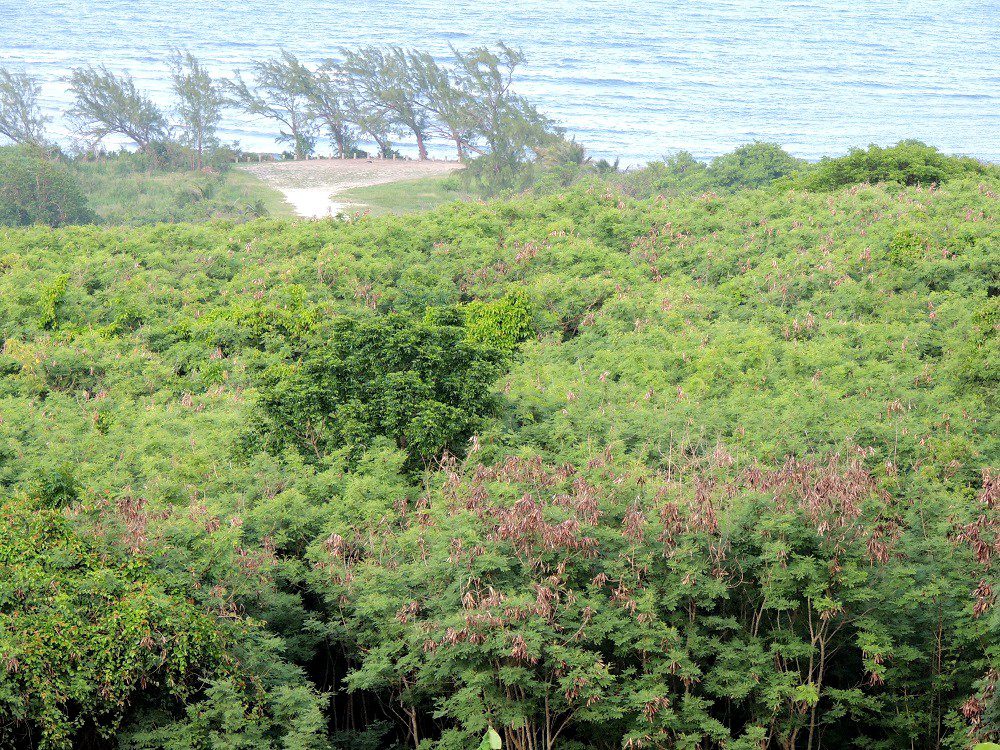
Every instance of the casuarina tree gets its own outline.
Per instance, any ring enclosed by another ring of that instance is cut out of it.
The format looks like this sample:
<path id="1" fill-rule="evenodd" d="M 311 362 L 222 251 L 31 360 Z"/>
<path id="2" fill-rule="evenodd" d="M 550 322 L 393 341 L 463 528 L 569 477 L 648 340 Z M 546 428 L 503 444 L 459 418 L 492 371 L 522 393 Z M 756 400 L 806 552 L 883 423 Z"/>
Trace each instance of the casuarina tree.
<path id="1" fill-rule="evenodd" d="M 453 141 L 458 159 L 465 160 L 468 142 L 472 139 L 474 131 L 474 120 L 472 116 L 472 103 L 467 93 L 463 89 L 458 75 L 437 63 L 429 53 L 422 51 L 412 51 L 407 54 L 410 74 L 422 94 L 421 103 L 429 117 L 428 133 Z"/>
<path id="2" fill-rule="evenodd" d="M 398 46 L 384 49 L 368 45 L 356 51 L 344 50 L 342 68 L 347 75 L 358 102 L 371 112 L 387 118 L 395 126 L 412 132 L 416 140 L 420 160 L 427 159 L 428 116 L 424 103 L 424 93 L 413 71 L 408 53 Z"/>
<path id="3" fill-rule="evenodd" d="M 83 67 L 74 69 L 69 79 L 70 90 L 75 100 L 69 112 L 70 117 L 80 134 L 96 144 L 110 135 L 122 136 L 130 140 L 143 152 L 153 155 L 153 144 L 164 139 L 166 135 L 167 123 L 161 111 L 153 101 L 139 90 L 130 74 L 115 75 L 105 65 L 94 67 Z"/>
<path id="4" fill-rule="evenodd" d="M 44 142 L 44 128 L 50 118 L 43 115 L 38 104 L 39 85 L 37 80 L 23 73 L 8 71 L 0 68 L 0 134 L 17 144 L 40 144 Z"/>
<path id="5" fill-rule="evenodd" d="M 194 151 L 197 169 L 202 168 L 205 152 L 213 150 L 218 144 L 216 133 L 225 100 L 221 88 L 204 67 L 191 53 L 176 50 L 171 61 L 171 75 L 174 93 L 177 99 L 176 112 L 179 118 L 183 142 Z"/>
<path id="6" fill-rule="evenodd" d="M 315 144 L 314 125 L 309 108 L 309 100 L 304 83 L 309 72 L 292 53 L 283 50 L 277 58 L 252 63 L 253 86 L 246 83 L 239 73 L 235 81 L 227 82 L 226 89 L 233 104 L 249 114 L 277 121 L 287 129 L 280 132 L 279 141 L 291 144 L 297 159 L 304 159 L 313 151 Z"/>
<path id="7" fill-rule="evenodd" d="M 356 133 L 354 120 L 361 119 L 354 116 L 355 106 L 345 77 L 336 64 L 331 62 L 314 71 L 302 67 L 302 82 L 308 101 L 308 108 L 313 118 L 324 127 L 336 149 L 339 158 L 345 158 L 354 144 Z"/>

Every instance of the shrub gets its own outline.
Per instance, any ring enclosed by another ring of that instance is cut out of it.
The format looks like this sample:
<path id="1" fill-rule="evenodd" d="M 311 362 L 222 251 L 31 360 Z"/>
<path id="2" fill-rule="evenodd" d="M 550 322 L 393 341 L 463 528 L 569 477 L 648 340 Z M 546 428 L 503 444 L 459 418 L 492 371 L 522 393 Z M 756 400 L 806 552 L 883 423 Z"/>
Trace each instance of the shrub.
<path id="1" fill-rule="evenodd" d="M 719 187 L 731 190 L 746 188 L 752 189 L 764 187 L 781 178 L 792 174 L 804 167 L 805 162 L 790 155 L 780 145 L 772 143 L 756 142 L 739 147 L 732 152 L 716 158 L 712 161 L 709 172 Z"/>
<path id="2" fill-rule="evenodd" d="M 614 180 L 624 192 L 636 197 L 642 197 L 660 195 L 696 194 L 711 189 L 713 184 L 708 174 L 708 167 L 705 163 L 694 158 L 692 154 L 686 151 L 681 151 L 660 161 L 650 162 L 645 168 L 620 175 Z"/>
<path id="3" fill-rule="evenodd" d="M 297 361 L 271 367 L 262 379 L 258 403 L 273 447 L 293 446 L 317 460 L 336 448 L 366 448 L 380 437 L 388 437 L 409 454 L 412 466 L 447 452 L 462 453 L 468 439 L 494 407 L 493 382 L 499 374 L 504 356 L 496 349 L 469 341 L 462 327 L 412 321 L 398 314 L 370 320 L 342 319 L 302 340 L 302 353 Z"/>
<path id="4" fill-rule="evenodd" d="M 490 345 L 509 351 L 532 335 L 534 329 L 531 303 L 524 291 L 516 290 L 497 300 L 486 302 L 477 300 L 469 304 L 466 309 L 466 324 L 469 340 Z"/>
<path id="5" fill-rule="evenodd" d="M 40 148 L 28 146 L 0 147 L 0 225 L 21 225 L 44 224 L 52 226 L 87 223 L 93 220 L 93 215 L 88 206 L 80 183 L 68 166 L 50 158 Z"/>
<path id="6" fill-rule="evenodd" d="M 700 161 L 685 150 L 657 162 L 652 162 L 643 169 L 621 175 L 615 180 L 624 191 L 635 197 L 685 195 L 696 195 L 707 192 L 732 192 L 742 189 L 763 188 L 784 177 L 792 175 L 806 168 L 806 162 L 790 155 L 777 144 L 757 142 L 739 147 L 734 151 L 715 158 L 710 164 Z"/>
<path id="7" fill-rule="evenodd" d="M 853 149 L 845 157 L 825 159 L 803 179 L 802 185 L 808 189 L 817 190 L 831 190 L 850 184 L 893 182 L 911 186 L 939 184 L 960 176 L 985 173 L 988 169 L 985 165 L 971 158 L 945 155 L 935 148 L 915 140 L 906 140 L 887 148 L 872 145 L 867 150 Z"/>

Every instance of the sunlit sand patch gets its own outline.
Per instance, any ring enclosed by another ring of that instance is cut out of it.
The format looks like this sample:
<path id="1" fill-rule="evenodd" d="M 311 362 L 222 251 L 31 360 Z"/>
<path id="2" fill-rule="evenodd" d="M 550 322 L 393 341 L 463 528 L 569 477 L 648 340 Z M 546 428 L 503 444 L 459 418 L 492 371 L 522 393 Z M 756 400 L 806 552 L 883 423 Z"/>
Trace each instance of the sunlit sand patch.
<path id="1" fill-rule="evenodd" d="M 361 205 L 336 200 L 337 195 L 352 189 L 433 176 L 444 176 L 460 169 L 462 165 L 456 161 L 441 161 L 437 160 L 417 161 L 383 159 L 363 160 L 318 159 L 312 160 L 252 164 L 241 167 L 282 193 L 297 215 L 308 218 L 323 218 L 365 209 Z"/>

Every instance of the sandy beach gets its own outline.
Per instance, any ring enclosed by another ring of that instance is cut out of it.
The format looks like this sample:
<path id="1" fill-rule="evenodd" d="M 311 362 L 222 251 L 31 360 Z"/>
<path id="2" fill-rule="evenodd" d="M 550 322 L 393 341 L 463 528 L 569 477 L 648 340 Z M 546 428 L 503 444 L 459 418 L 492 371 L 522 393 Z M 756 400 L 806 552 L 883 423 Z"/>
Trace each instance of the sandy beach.
<path id="1" fill-rule="evenodd" d="M 449 174 L 460 169 L 462 165 L 457 161 L 363 160 L 318 159 L 299 161 L 269 162 L 239 166 L 240 168 L 261 179 L 283 194 L 299 216 L 311 218 L 324 218 L 362 207 L 343 201 L 338 201 L 336 197 L 346 191 L 361 187 Z"/>

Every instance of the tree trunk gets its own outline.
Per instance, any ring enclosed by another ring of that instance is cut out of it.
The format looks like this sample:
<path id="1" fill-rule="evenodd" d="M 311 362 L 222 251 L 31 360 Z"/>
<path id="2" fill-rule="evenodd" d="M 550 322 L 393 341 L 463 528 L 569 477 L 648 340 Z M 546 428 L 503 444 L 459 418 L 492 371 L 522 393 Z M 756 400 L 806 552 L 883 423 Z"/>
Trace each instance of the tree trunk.
<path id="1" fill-rule="evenodd" d="M 457 153 L 457 157 L 460 162 L 464 161 L 465 157 L 462 140 L 461 136 L 457 134 L 453 134 L 453 139 L 455 143 Z"/>
<path id="2" fill-rule="evenodd" d="M 410 719 L 410 726 L 409 730 L 413 740 L 415 750 L 419 747 L 420 740 L 416 709 L 405 709 Z"/>
<path id="3" fill-rule="evenodd" d="M 421 160 L 427 160 L 428 156 L 423 133 L 418 131 L 414 131 L 416 136 L 419 158 Z"/>

